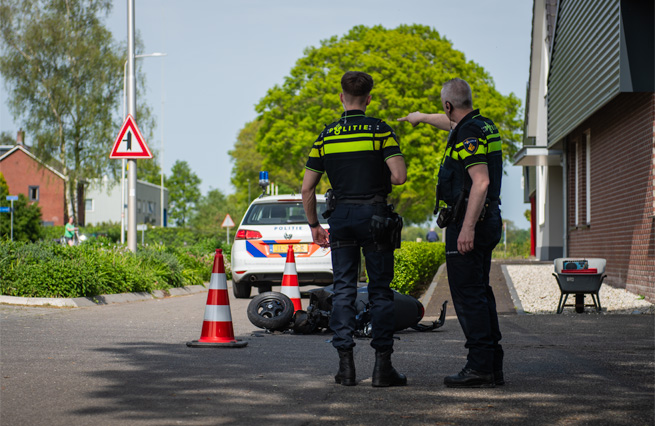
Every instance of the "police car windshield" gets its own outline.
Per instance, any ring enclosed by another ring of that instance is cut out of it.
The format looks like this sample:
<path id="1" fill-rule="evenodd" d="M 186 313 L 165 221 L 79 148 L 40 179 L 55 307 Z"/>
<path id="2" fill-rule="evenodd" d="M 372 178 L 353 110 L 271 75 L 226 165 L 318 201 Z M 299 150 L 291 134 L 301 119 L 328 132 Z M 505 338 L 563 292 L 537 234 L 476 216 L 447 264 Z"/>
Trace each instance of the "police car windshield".
<path id="1" fill-rule="evenodd" d="M 251 205 L 243 222 L 244 225 L 267 225 L 296 224 L 307 224 L 307 219 L 301 202 L 275 202 L 271 203 L 260 203 Z M 319 222 L 323 224 L 327 224 L 327 220 L 322 217 L 322 213 L 326 208 L 325 202 L 317 202 L 317 213 L 319 218 Z"/>

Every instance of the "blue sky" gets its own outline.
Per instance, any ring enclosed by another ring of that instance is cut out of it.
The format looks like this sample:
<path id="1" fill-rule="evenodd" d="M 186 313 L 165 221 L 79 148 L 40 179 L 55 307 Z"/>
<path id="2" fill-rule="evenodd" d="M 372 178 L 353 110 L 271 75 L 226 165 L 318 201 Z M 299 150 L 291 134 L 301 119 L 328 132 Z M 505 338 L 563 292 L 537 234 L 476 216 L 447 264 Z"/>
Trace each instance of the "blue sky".
<path id="1" fill-rule="evenodd" d="M 524 102 L 529 65 L 532 2 L 527 0 L 471 0 L 464 2 L 436 0 L 315 1 L 309 0 L 135 0 L 136 28 L 145 44 L 145 53 L 164 52 L 169 56 L 162 58 L 140 58 L 147 77 L 147 95 L 136 102 L 148 102 L 160 126 L 154 131 L 154 140 L 145 140 L 149 146 L 160 150 L 163 133 L 164 169 L 167 175 L 176 159 L 187 161 L 202 181 L 201 187 L 203 194 L 213 187 L 229 195 L 234 190 L 230 182 L 232 165 L 228 152 L 233 146 L 240 129 L 256 117 L 255 106 L 269 88 L 282 83 L 306 47 L 319 45 L 321 40 L 347 33 L 355 25 L 381 25 L 387 28 L 416 23 L 433 27 L 452 42 L 455 48 L 480 65 L 493 77 L 497 90 L 506 95 L 512 92 Z M 509 166 L 503 183 L 502 200 L 503 216 L 522 228 L 530 227 L 522 214 L 530 206 L 523 203 L 520 167 Z M 116 1 L 106 24 L 119 41 L 127 38 L 127 0 Z M 15 134 L 18 129 L 6 107 L 6 92 L 3 81 L 0 90 L 0 130 Z M 108 155 L 116 135 L 109 135 L 107 143 Z"/>

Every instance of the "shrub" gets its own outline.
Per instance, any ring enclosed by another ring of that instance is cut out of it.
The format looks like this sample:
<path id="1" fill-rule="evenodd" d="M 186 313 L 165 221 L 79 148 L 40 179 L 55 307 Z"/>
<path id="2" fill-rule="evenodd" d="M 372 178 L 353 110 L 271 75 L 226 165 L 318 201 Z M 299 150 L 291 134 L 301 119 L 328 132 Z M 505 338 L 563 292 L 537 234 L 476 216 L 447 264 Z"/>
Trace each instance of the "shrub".
<path id="1" fill-rule="evenodd" d="M 202 283 L 209 280 L 213 261 L 213 252 L 203 253 L 197 248 L 187 249 L 153 246 L 141 248 L 134 254 L 122 246 L 117 246 L 105 238 L 98 238 L 78 246 L 70 247 L 47 241 L 32 243 L 2 241 L 0 245 L 0 294 L 29 297 L 83 297 L 129 292 L 151 292 L 155 290 Z"/>
<path id="2" fill-rule="evenodd" d="M 390 286 L 402 294 L 409 294 L 414 292 L 423 286 L 431 282 L 440 265 L 445 262 L 445 245 L 441 243 L 415 242 L 401 242 L 401 248 L 395 251 L 394 278 Z"/>

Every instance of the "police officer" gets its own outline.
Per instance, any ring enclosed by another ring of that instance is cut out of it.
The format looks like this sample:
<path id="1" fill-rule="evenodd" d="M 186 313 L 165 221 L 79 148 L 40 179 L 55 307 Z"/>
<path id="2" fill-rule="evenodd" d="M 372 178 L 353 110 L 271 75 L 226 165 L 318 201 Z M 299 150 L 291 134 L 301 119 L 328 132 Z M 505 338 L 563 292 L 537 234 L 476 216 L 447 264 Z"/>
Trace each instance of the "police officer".
<path id="1" fill-rule="evenodd" d="M 344 111 L 340 119 L 325 127 L 314 143 L 307 162 L 302 187 L 303 204 L 315 243 L 323 247 L 331 247 L 334 289 L 330 327 L 334 334 L 332 342 L 339 354 L 339 368 L 334 382 L 347 386 L 357 385 L 353 356 L 358 268 L 361 247 L 364 253 L 369 280 L 368 291 L 372 321 L 372 336 L 371 345 L 376 351 L 376 359 L 371 384 L 376 387 L 401 386 L 406 384 L 406 377 L 395 370 L 390 359 L 393 349 L 394 306 L 393 293 L 389 286 L 393 278 L 394 247 L 386 241 L 377 241 L 371 228 L 373 217 L 388 217 L 386 198 L 391 191 L 391 185 L 402 185 L 406 179 L 406 167 L 396 136 L 391 127 L 382 121 L 365 115 L 366 107 L 370 104 L 373 81 L 371 76 L 363 72 L 349 71 L 341 79 L 342 92 L 340 98 Z M 335 206 L 329 217 L 330 233 L 321 227 L 317 218 L 315 190 L 324 172 L 328 175 L 335 200 Z"/>
<path id="2" fill-rule="evenodd" d="M 410 122 L 414 127 L 419 123 L 427 123 L 443 130 L 451 130 L 438 178 L 438 198 L 451 208 L 452 216 L 446 230 L 446 258 L 448 277 L 453 303 L 466 339 L 465 347 L 469 350 L 466 365 L 460 373 L 444 378 L 447 387 L 491 387 L 504 384 L 503 367 L 503 350 L 499 342 L 501 338 L 494 295 L 489 283 L 489 275 L 492 251 L 500 240 L 502 229 L 499 201 L 502 173 L 502 153 L 500 136 L 494 123 L 473 109 L 471 89 L 466 80 L 454 79 L 444 84 L 441 93 L 442 104 L 446 114 L 426 114 L 415 112 L 397 120 Z"/>

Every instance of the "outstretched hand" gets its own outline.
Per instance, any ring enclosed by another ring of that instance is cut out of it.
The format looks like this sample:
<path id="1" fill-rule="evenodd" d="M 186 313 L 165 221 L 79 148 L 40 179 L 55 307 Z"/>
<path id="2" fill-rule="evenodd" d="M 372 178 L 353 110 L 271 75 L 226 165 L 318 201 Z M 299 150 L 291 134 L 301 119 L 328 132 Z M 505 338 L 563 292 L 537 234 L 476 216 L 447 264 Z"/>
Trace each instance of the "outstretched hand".
<path id="1" fill-rule="evenodd" d="M 420 123 L 420 119 L 422 115 L 419 111 L 415 111 L 408 114 L 407 116 L 403 117 L 397 119 L 397 121 L 406 121 L 410 123 L 414 127 Z"/>

